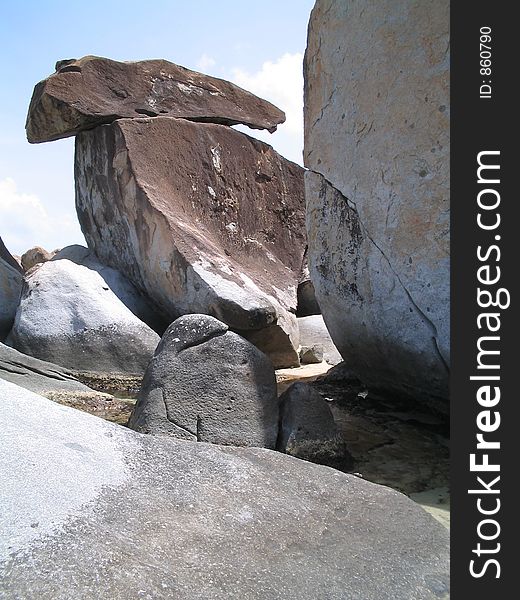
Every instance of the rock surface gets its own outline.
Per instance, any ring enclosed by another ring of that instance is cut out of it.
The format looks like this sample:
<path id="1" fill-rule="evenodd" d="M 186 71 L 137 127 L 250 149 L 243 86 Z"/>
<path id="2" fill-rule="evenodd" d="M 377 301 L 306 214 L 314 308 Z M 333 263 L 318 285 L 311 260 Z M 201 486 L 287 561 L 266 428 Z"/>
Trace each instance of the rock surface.
<path id="1" fill-rule="evenodd" d="M 56 404 L 0 380 L 0 394 L 5 410 L 0 411 L 0 486 L 3 492 L 3 508 L 0 519 L 0 588 L 7 597 L 47 599 L 136 598 L 220 599 L 311 598 L 345 599 L 346 591 L 352 600 L 437 599 L 448 596 L 449 558 L 447 531 L 417 505 L 399 493 L 319 465 L 315 465 L 264 449 L 219 447 L 139 434 Z"/>
<path id="2" fill-rule="evenodd" d="M 366 6 L 351 1 L 318 0 L 311 16 L 305 63 L 305 164 L 310 170 L 306 175 L 307 227 L 309 238 L 309 266 L 324 319 L 341 354 L 369 386 L 430 402 L 442 410 L 447 410 L 449 344 L 449 2 L 422 3 L 411 0 L 386 0 Z"/>
<path id="3" fill-rule="evenodd" d="M 20 299 L 23 282 L 22 270 L 16 261 L 9 252 L 0 238 L 0 341 L 4 340 L 11 330 L 19 303 Z"/>
<path id="4" fill-rule="evenodd" d="M 87 56 L 77 60 L 59 61 L 55 73 L 36 85 L 29 109 L 26 126 L 27 137 L 30 143 L 45 142 L 75 135 L 79 132 L 122 118 L 163 115 L 195 121 L 218 123 L 228 125 L 243 124 L 255 129 L 267 129 L 272 132 L 276 130 L 277 125 L 285 121 L 285 114 L 273 105 L 227 81 L 193 71 L 164 60 L 149 60 L 134 62 L 121 62 L 94 56 Z"/>
<path id="5" fill-rule="evenodd" d="M 76 391 L 87 392 L 91 390 L 75 378 L 72 372 L 57 365 L 28 356 L 0 342 L 0 378 L 36 393 L 42 394 L 53 391 Z"/>
<path id="6" fill-rule="evenodd" d="M 116 296 L 131 312 L 160 335 L 165 331 L 170 321 L 164 318 L 158 308 L 146 297 L 118 270 L 102 264 L 88 248 L 80 245 L 72 245 L 59 250 L 52 260 L 66 259 L 76 264 L 86 267 L 90 270 L 97 272 Z"/>
<path id="7" fill-rule="evenodd" d="M 345 469 L 351 466 L 352 461 L 345 444 L 339 434 L 331 411 L 327 403 L 316 390 L 306 383 L 296 382 L 280 396 L 280 431 L 277 445 L 277 449 L 293 456 L 309 461 Z"/>
<path id="8" fill-rule="evenodd" d="M 133 314 L 111 290 L 108 284 L 98 272 L 65 259 L 49 261 L 26 275 L 26 281 L 14 325 L 7 342 L 25 354 L 80 371 L 89 371 L 123 373 L 143 373 L 159 341 L 159 336 Z"/>
<path id="9" fill-rule="evenodd" d="M 136 406 L 128 426 L 143 433 L 163 434 L 190 440 L 240 446 L 275 447 L 278 430 L 278 404 L 274 369 L 268 358 L 253 345 L 228 329 L 225 324 L 208 315 L 186 315 L 176 320 L 166 331 L 146 372 Z"/>
<path id="10" fill-rule="evenodd" d="M 185 313 L 201 313 L 213 315 L 237 331 L 256 331 L 272 326 L 278 328 L 280 344 L 286 340 L 282 353 L 292 360 L 285 367 L 297 363 L 297 330 L 295 318 L 297 282 L 305 245 L 303 169 L 280 156 L 268 145 L 222 125 L 191 123 L 185 120 L 160 117 L 153 119 L 123 119 L 77 136 L 75 167 L 77 212 L 85 238 L 102 262 L 120 270 L 161 307 L 172 320 Z"/>
<path id="11" fill-rule="evenodd" d="M 55 254 L 56 254 L 57 250 L 50 252 L 40 246 L 36 246 L 26 251 L 21 257 L 21 263 L 25 272 L 29 270 L 36 265 L 46 262 L 52 259 Z"/>
<path id="12" fill-rule="evenodd" d="M 312 315 L 310 316 L 298 318 L 299 333 L 300 337 L 300 342 L 302 346 L 311 347 L 316 344 L 322 346 L 323 350 L 323 357 L 326 362 L 331 365 L 336 365 L 342 362 L 342 358 L 330 336 L 322 316 L 320 315 Z"/>

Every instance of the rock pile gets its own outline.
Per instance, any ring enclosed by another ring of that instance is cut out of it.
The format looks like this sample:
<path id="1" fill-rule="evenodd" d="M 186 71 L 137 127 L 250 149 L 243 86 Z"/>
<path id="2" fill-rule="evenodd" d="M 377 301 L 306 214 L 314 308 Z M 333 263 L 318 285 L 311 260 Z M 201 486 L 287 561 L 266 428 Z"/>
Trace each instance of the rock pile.
<path id="1" fill-rule="evenodd" d="M 27 119 L 27 135 L 30 142 L 44 142 L 76 134 L 75 180 L 77 212 L 87 243 L 103 263 L 120 270 L 159 306 L 169 323 L 182 314 L 202 313 L 214 316 L 245 336 L 270 356 L 276 367 L 298 366 L 297 290 L 306 242 L 304 206 L 303 169 L 279 155 L 269 146 L 228 127 L 236 122 L 272 131 L 286 118 L 278 108 L 230 83 L 179 67 L 166 61 L 118 62 L 96 57 L 86 57 L 76 61 L 60 61 L 57 72 L 36 86 Z"/>

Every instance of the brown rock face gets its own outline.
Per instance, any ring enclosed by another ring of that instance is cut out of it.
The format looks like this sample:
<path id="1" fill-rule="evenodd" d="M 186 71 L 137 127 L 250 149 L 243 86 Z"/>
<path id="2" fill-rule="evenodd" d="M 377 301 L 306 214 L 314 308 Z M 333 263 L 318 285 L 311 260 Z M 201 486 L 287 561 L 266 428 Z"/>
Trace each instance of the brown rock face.
<path id="1" fill-rule="evenodd" d="M 160 117 L 144 119 L 124 119 L 77 135 L 75 166 L 77 211 L 82 229 L 88 243 L 103 263 L 119 269 L 156 302 L 172 320 L 185 313 L 211 314 L 237 331 L 246 333 L 272 328 L 281 340 L 275 360 L 275 367 L 297 364 L 298 331 L 295 316 L 297 283 L 305 246 L 303 169 L 280 156 L 268 145 L 222 125 L 193 123 L 186 120 Z"/>
<path id="2" fill-rule="evenodd" d="M 24 271 L 27 271 L 33 267 L 38 264 L 44 263 L 52 259 L 55 254 L 56 254 L 56 250 L 49 252 L 45 249 L 39 246 L 35 246 L 24 253 L 21 258 L 21 263 Z"/>
<path id="3" fill-rule="evenodd" d="M 193 121 L 218 123 L 227 125 L 244 124 L 254 129 L 276 130 L 277 125 L 285 121 L 285 114 L 273 105 L 229 82 L 193 71 L 164 60 L 150 60 L 134 62 L 120 62 L 100 57 L 89 56 L 76 60 L 59 61 L 56 65 L 56 72 L 36 85 L 30 105 L 26 125 L 27 139 L 33 144 L 73 136 L 80 132 L 118 119 L 160 115 L 183 118 Z"/>

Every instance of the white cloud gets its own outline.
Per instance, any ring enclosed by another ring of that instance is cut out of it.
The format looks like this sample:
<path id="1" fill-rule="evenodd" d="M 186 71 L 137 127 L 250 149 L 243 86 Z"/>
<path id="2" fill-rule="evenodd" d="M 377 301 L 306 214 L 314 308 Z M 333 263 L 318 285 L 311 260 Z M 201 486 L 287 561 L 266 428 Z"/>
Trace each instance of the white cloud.
<path id="1" fill-rule="evenodd" d="M 281 154 L 294 161 L 302 163 L 303 139 L 303 53 L 297 53 L 293 54 L 287 53 L 275 61 L 265 61 L 260 70 L 254 73 L 249 73 L 243 69 L 239 68 L 232 69 L 232 79 L 236 84 L 253 93 L 273 103 L 286 113 L 286 122 L 279 126 L 277 132 L 271 135 L 265 132 L 252 131 L 241 127 L 240 129 L 274 146 Z"/>
<path id="2" fill-rule="evenodd" d="M 197 67 L 200 71 L 205 72 L 216 64 L 216 62 L 214 58 L 210 56 L 205 53 L 204 52 L 198 60 L 196 64 Z"/>
<path id="3" fill-rule="evenodd" d="M 49 214 L 37 195 L 19 192 L 15 181 L 11 178 L 0 179 L 0 234 L 7 248 L 14 254 L 21 254 L 31 247 L 38 245 L 42 246 L 49 250 L 71 243 L 81 243 L 81 234 L 74 214 L 70 213 L 54 215 Z"/>

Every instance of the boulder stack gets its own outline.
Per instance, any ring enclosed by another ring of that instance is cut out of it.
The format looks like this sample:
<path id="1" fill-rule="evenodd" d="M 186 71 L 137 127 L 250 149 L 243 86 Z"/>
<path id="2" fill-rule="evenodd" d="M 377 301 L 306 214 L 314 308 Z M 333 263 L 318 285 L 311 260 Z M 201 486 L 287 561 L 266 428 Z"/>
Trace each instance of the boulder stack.
<path id="1" fill-rule="evenodd" d="M 186 313 L 202 313 L 215 316 L 269 354 L 276 367 L 298 366 L 297 288 L 306 243 L 305 226 L 303 169 L 279 155 L 269 146 L 228 127 L 236 123 L 272 130 L 285 119 L 281 110 L 230 83 L 190 71 L 166 61 L 123 63 L 95 57 L 86 57 L 80 60 L 59 62 L 57 72 L 36 86 L 28 115 L 27 132 L 29 141 L 40 142 L 76 134 L 75 180 L 77 214 L 88 245 L 103 263 L 120 270 L 159 306 L 169 322 Z"/>

